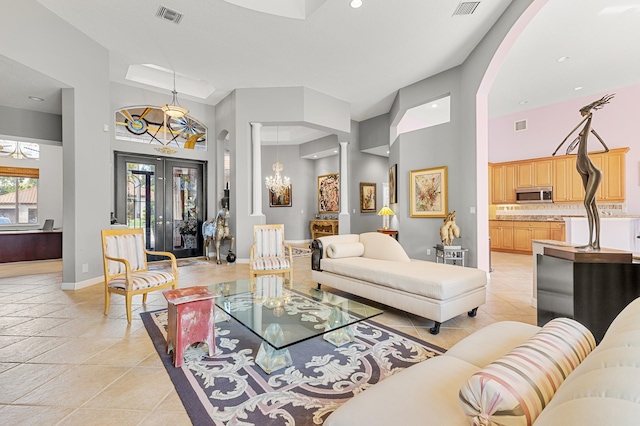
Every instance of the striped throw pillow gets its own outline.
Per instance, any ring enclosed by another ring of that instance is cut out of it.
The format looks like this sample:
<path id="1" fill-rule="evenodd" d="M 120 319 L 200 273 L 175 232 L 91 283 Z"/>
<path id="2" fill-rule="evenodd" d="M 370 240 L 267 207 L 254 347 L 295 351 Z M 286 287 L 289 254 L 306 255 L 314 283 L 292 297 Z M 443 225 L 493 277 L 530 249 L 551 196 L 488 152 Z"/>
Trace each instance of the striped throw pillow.
<path id="1" fill-rule="evenodd" d="M 500 425 L 508 426 L 517 425 L 531 425 L 551 399 L 564 380 L 584 359 L 596 346 L 595 340 L 591 332 L 578 322 L 567 318 L 559 318 L 551 321 L 541 328 L 532 338 L 503 357 L 491 363 L 476 373 L 464 384 L 459 393 L 459 397 L 462 408 L 470 424 L 479 426 Z"/>

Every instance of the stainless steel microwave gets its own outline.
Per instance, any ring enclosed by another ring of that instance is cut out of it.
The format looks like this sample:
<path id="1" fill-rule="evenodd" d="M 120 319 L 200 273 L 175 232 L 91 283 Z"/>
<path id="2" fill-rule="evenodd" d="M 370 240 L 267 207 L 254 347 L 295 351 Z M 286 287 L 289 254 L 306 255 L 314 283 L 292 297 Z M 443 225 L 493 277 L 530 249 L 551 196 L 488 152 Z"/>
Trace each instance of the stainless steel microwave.
<path id="1" fill-rule="evenodd" d="M 516 203 L 553 203 L 552 191 L 552 187 L 532 187 L 528 188 L 516 188 Z"/>

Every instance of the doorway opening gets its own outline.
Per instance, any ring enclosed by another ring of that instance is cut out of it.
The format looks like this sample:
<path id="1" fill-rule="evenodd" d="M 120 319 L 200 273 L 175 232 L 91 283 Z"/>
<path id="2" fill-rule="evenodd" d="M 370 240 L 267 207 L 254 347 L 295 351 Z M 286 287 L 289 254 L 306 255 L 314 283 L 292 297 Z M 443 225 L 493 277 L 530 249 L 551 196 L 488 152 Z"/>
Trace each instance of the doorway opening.
<path id="1" fill-rule="evenodd" d="M 118 222 L 130 228 L 140 228 L 144 230 L 147 249 L 153 251 L 165 251 L 173 253 L 178 258 L 201 256 L 203 247 L 202 230 L 203 217 L 206 217 L 205 186 L 206 162 L 115 152 L 115 210 Z"/>

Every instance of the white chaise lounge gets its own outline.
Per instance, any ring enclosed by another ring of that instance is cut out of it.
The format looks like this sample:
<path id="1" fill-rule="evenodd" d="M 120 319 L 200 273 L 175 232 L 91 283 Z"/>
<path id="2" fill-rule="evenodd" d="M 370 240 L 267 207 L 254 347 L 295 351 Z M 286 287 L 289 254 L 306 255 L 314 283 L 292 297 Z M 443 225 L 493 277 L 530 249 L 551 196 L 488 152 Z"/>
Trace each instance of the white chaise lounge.
<path id="1" fill-rule="evenodd" d="M 441 323 L 466 312 L 472 317 L 476 315 L 478 307 L 486 302 L 486 272 L 477 269 L 410 259 L 402 247 L 393 237 L 380 233 L 369 233 L 341 235 L 322 237 L 312 241 L 312 279 L 318 283 L 318 288 L 323 284 L 433 320 L 435 324 L 430 330 L 432 334 L 438 334 Z"/>

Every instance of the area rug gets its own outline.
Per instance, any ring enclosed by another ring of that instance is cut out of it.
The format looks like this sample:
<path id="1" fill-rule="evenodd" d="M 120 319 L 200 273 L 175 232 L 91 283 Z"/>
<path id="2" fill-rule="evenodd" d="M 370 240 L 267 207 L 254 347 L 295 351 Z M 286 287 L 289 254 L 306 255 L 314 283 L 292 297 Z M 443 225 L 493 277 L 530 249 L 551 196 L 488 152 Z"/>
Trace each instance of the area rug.
<path id="1" fill-rule="evenodd" d="M 443 353 L 443 349 L 386 327 L 373 321 L 364 321 L 355 325 L 355 341 L 337 348 L 319 337 L 308 340 L 289 347 L 294 365 L 268 375 L 253 362 L 262 340 L 232 318 L 227 321 L 218 321 L 215 326 L 216 356 L 209 358 L 204 344 L 186 349 L 183 365 L 177 369 L 173 366 L 171 354 L 165 354 L 167 310 L 141 313 L 145 326 L 194 425 L 299 425 L 319 425 L 335 410 L 349 399 L 388 377 L 414 364 Z"/>
<path id="2" fill-rule="evenodd" d="M 292 247 L 292 257 L 302 257 L 311 255 L 312 251 L 312 250 L 308 248 Z M 288 255 L 289 247 L 285 245 L 285 255 Z"/>

